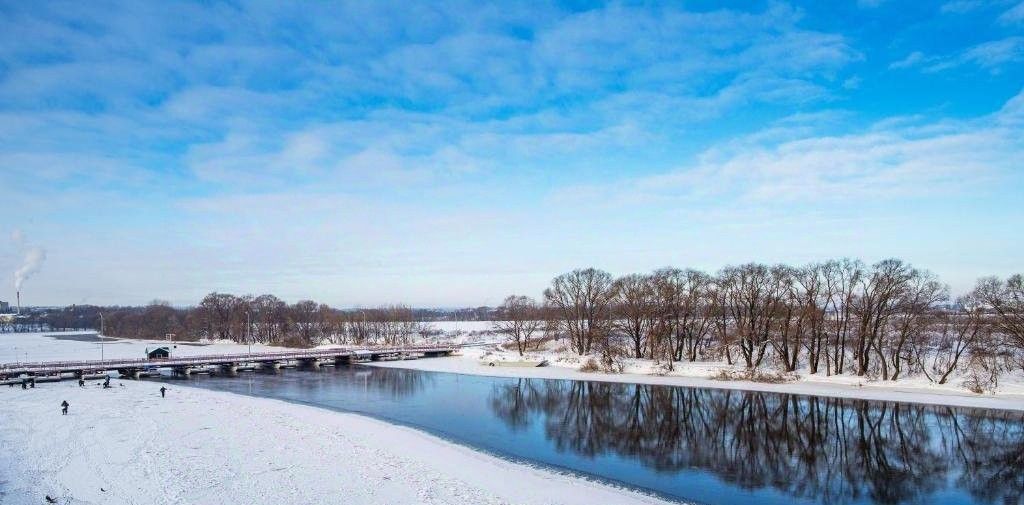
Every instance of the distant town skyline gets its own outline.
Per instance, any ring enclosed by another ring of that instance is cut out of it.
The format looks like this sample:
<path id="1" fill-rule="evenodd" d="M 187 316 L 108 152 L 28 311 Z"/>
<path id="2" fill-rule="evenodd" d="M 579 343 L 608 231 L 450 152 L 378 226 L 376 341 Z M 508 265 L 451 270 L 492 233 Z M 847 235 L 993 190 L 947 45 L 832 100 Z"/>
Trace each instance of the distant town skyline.
<path id="1" fill-rule="evenodd" d="M 619 275 L 670 266 L 714 271 L 726 265 L 750 262 L 801 264 L 846 256 L 872 262 L 895 256 L 936 274 L 957 293 L 969 290 L 978 277 L 1024 272 L 1024 2 L 853 0 L 836 2 L 693 2 L 659 5 L 617 3 L 319 2 L 294 10 L 280 3 L 0 2 L 0 276 L 0 299 L 15 304 L 15 277 L 20 275 L 24 305 L 198 303 L 206 293 L 273 294 L 291 302 L 308 298 L 342 308 L 400 303 L 421 307 L 495 306 L 510 292 L 538 297 L 553 276 L 588 265 Z"/>

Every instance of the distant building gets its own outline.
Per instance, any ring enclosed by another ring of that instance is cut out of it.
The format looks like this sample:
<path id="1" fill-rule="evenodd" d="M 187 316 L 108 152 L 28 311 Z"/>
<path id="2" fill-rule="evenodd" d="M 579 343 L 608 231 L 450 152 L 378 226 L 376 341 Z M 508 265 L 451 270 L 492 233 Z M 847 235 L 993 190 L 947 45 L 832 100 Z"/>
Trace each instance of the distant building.
<path id="1" fill-rule="evenodd" d="M 4 301 L 0 301 L 0 313 L 6 313 L 10 312 L 10 307 L 9 303 Z"/>

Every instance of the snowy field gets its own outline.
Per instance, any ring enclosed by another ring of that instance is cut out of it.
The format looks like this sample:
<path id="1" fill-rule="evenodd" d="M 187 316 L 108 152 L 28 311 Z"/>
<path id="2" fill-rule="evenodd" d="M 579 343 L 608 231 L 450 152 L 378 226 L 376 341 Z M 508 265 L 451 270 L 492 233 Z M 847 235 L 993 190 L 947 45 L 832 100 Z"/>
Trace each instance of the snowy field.
<path id="1" fill-rule="evenodd" d="M 740 371 L 742 367 L 718 363 L 677 363 L 674 371 L 666 373 L 656 372 L 657 368 L 650 360 L 626 359 L 624 373 L 579 372 L 582 361 L 579 357 L 548 352 L 528 353 L 524 358 L 537 360 L 546 359 L 551 365 L 544 367 L 518 367 L 486 366 L 492 361 L 514 361 L 520 359 L 517 353 L 488 350 L 481 346 L 462 349 L 460 356 L 410 361 L 376 362 L 374 366 L 418 369 L 426 371 L 445 372 L 502 377 L 519 377 L 617 382 L 736 389 L 877 400 L 884 400 L 957 406 L 1024 410 L 1024 379 L 1020 375 L 1004 376 L 997 391 L 989 394 L 974 394 L 962 387 L 958 379 L 944 385 L 933 384 L 923 377 L 907 377 L 896 382 L 886 381 L 874 381 L 851 375 L 826 377 L 822 374 L 812 375 L 800 373 L 797 381 L 776 384 L 745 381 L 723 381 L 709 378 L 723 370 Z"/>
<path id="2" fill-rule="evenodd" d="M 657 499 L 585 480 L 499 459 L 414 430 L 359 416 L 277 401 L 171 385 L 166 399 L 159 398 L 159 383 L 128 381 L 107 391 L 92 385 L 83 389 L 70 381 L 25 390 L 2 388 L 0 418 L 0 487 L 2 504 L 43 504 L 47 494 L 62 503 L 124 504 L 323 503 L 395 504 L 523 503 L 527 504 L 662 503 Z M 71 404 L 68 416 L 62 416 L 58 405 L 65 399 Z"/>
<path id="3" fill-rule="evenodd" d="M 73 332 L 13 333 L 0 333 L 0 363 L 28 361 L 32 362 L 77 359 L 145 358 L 145 349 L 160 346 L 176 346 L 172 351 L 174 355 L 179 356 L 241 352 L 248 350 L 248 346 L 230 342 L 222 342 L 198 344 L 191 342 L 174 342 L 150 340 L 126 340 L 103 338 L 102 343 L 95 338 L 90 339 L 86 337 L 95 333 L 88 331 Z M 252 346 L 253 352 L 277 349 L 281 348 L 256 344 Z"/>
<path id="4" fill-rule="evenodd" d="M 46 503 L 46 495 L 62 503 L 105 504 L 339 503 L 378 504 L 420 503 L 425 504 L 504 503 L 543 504 L 664 503 L 655 498 L 567 475 L 503 460 L 414 430 L 359 416 L 277 401 L 191 388 L 172 382 L 166 399 L 159 398 L 159 383 L 115 380 L 113 389 L 105 390 L 92 384 L 80 389 L 74 381 L 41 384 L 34 389 L 0 387 L 0 503 L 14 505 Z M 80 357 L 80 352 L 99 352 L 95 343 L 55 339 L 38 334 L 0 335 L 0 362 L 27 354 L 30 361 Z M 136 357 L 153 342 L 125 341 L 105 346 L 104 356 Z M 178 355 L 236 351 L 247 346 L 214 344 L 207 346 L 178 346 Z M 68 416 L 60 415 L 60 403 L 66 399 L 71 405 Z"/>

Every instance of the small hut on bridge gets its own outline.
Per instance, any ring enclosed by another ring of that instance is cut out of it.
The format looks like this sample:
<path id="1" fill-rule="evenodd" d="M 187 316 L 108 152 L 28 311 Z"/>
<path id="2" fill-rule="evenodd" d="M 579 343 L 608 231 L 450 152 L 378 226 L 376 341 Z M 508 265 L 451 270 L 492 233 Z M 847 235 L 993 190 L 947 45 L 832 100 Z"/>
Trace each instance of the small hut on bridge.
<path id="1" fill-rule="evenodd" d="M 170 358 L 170 348 L 165 346 L 161 347 L 151 348 L 146 347 L 146 355 L 147 359 L 166 359 Z"/>

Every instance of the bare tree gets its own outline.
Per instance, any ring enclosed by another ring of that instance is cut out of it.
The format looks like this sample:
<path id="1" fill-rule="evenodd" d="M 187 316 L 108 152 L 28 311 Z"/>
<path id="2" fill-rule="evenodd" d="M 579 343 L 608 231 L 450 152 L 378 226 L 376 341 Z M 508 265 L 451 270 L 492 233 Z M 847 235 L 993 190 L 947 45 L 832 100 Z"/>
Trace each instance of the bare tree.
<path id="1" fill-rule="evenodd" d="M 529 297 L 512 295 L 507 297 L 499 308 L 500 319 L 492 323 L 496 332 L 507 335 L 509 339 L 515 346 L 520 356 L 535 343 L 534 336 L 544 327 L 544 321 L 539 313 L 536 301 Z"/>
<path id="2" fill-rule="evenodd" d="M 995 326 L 1011 350 L 1012 355 L 1018 360 L 1018 365 L 1024 370 L 1024 275 L 1018 274 L 1012 276 L 1004 282 L 995 277 L 984 278 L 979 281 L 971 295 L 993 313 Z"/>
<path id="3" fill-rule="evenodd" d="M 826 353 L 828 334 L 826 323 L 828 301 L 831 295 L 828 291 L 825 264 L 815 263 L 798 270 L 795 274 L 795 280 L 799 285 L 796 302 L 803 316 L 807 337 L 803 342 L 807 355 L 808 370 L 810 374 L 818 373 L 823 356 L 828 361 Z"/>
<path id="4" fill-rule="evenodd" d="M 216 339 L 231 339 L 235 336 L 232 332 L 232 315 L 238 299 L 235 295 L 214 292 L 208 295 L 200 302 L 198 309 L 204 325 L 204 332 L 207 338 Z"/>
<path id="5" fill-rule="evenodd" d="M 802 302 L 805 296 L 802 291 L 802 285 L 798 282 L 799 270 L 783 265 L 778 265 L 770 269 L 774 302 L 768 310 L 773 310 L 775 319 L 769 340 L 779 362 L 785 371 L 794 371 L 798 365 L 800 352 L 807 332 L 807 313 Z"/>
<path id="6" fill-rule="evenodd" d="M 714 278 L 708 292 L 708 296 L 711 302 L 709 309 L 709 315 L 712 322 L 712 329 L 717 349 L 720 355 L 724 355 L 727 364 L 732 365 L 733 361 L 732 350 L 735 345 L 736 332 L 730 316 L 729 298 L 730 284 L 734 279 L 719 275 Z"/>
<path id="7" fill-rule="evenodd" d="M 933 322 L 937 304 L 949 299 L 948 287 L 939 282 L 935 276 L 929 272 L 912 269 L 899 304 L 899 313 L 892 318 L 892 327 L 882 333 L 880 344 L 887 349 L 886 353 L 891 370 L 889 380 L 897 380 L 903 368 L 903 364 L 912 364 L 917 361 L 909 346 L 912 339 L 919 334 L 928 333 Z"/>
<path id="8" fill-rule="evenodd" d="M 253 323 L 252 339 L 256 342 L 268 344 L 280 342 L 289 331 L 287 312 L 287 304 L 273 295 L 265 294 L 257 297 L 249 304 L 252 312 L 250 317 Z"/>
<path id="9" fill-rule="evenodd" d="M 580 354 L 589 354 L 596 342 L 607 340 L 610 328 L 610 297 L 612 280 L 609 273 L 591 268 L 575 270 L 554 278 L 551 286 L 544 291 L 545 301 L 555 310 L 557 330 L 568 336 L 572 350 Z"/>
<path id="10" fill-rule="evenodd" d="M 294 333 L 290 339 L 292 344 L 304 347 L 312 347 L 320 344 L 323 336 L 323 326 L 327 306 L 318 304 L 310 300 L 302 300 L 289 308 L 289 319 L 294 328 Z"/>
<path id="11" fill-rule="evenodd" d="M 865 274 L 865 266 L 859 261 L 847 259 L 829 261 L 823 264 L 826 298 L 824 310 L 826 315 L 826 328 L 829 334 L 826 345 L 826 375 L 841 374 L 845 372 L 847 351 L 855 325 L 854 317 L 855 291 Z"/>
<path id="12" fill-rule="evenodd" d="M 760 365 L 768 346 L 775 312 L 779 297 L 779 288 L 768 266 L 752 263 L 735 267 L 726 267 L 719 274 L 719 285 L 724 289 L 726 309 L 730 315 L 737 333 L 740 352 L 747 368 L 754 368 Z"/>
<path id="13" fill-rule="evenodd" d="M 854 311 L 859 323 L 854 342 L 853 353 L 857 375 L 862 376 L 868 374 L 872 350 L 877 356 L 883 380 L 888 378 L 888 366 L 880 341 L 889 326 L 890 319 L 899 312 L 908 283 L 914 274 L 911 266 L 897 259 L 886 259 L 874 265 L 869 275 L 863 277 L 858 284 L 858 296 L 855 300 Z"/>
<path id="14" fill-rule="evenodd" d="M 631 341 L 634 357 L 643 358 L 649 344 L 649 336 L 652 329 L 655 306 L 654 297 L 654 286 L 650 276 L 635 274 L 631 274 L 616 279 L 611 286 L 613 311 L 613 327 L 628 337 Z"/>
<path id="15" fill-rule="evenodd" d="M 950 376 L 958 367 L 963 357 L 973 352 L 977 345 L 984 340 L 988 333 L 988 327 L 985 323 L 983 306 L 972 296 L 968 295 L 957 299 L 957 310 L 952 312 L 947 311 L 938 316 L 936 335 L 917 335 L 913 347 L 916 358 L 922 364 L 922 371 L 929 380 L 944 385 Z M 932 354 L 931 363 L 926 362 L 928 353 Z"/>
<path id="16" fill-rule="evenodd" d="M 656 334 L 668 340 L 667 348 L 670 352 L 670 359 L 676 361 L 695 361 L 710 345 L 709 339 L 714 323 L 711 313 L 713 305 L 711 295 L 713 280 L 706 273 L 691 269 L 683 270 L 672 268 L 664 268 L 655 272 L 652 280 L 655 294 L 655 322 Z"/>

